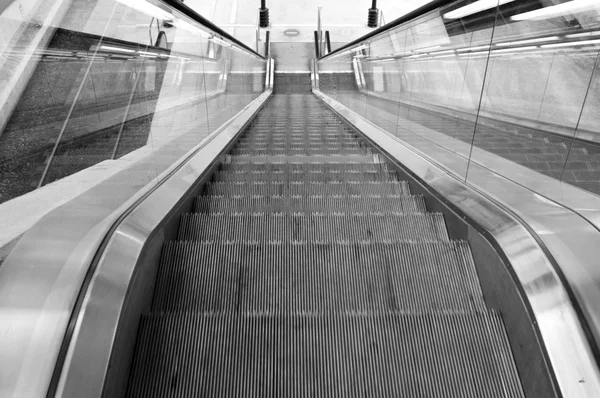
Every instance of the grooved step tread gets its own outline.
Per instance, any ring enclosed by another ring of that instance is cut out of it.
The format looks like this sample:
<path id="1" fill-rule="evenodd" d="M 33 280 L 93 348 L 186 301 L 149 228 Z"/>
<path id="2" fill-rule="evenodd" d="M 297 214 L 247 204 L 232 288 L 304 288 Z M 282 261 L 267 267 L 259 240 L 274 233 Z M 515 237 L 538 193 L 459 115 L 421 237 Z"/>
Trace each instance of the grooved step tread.
<path id="1" fill-rule="evenodd" d="M 522 398 L 523 394 L 499 316 L 494 314 L 448 315 L 397 314 L 320 316 L 314 315 L 275 316 L 268 315 L 189 314 L 149 315 L 142 320 L 140 338 L 128 398 L 211 397 L 387 397 L 502 398 Z"/>
<path id="2" fill-rule="evenodd" d="M 298 156 L 298 155 L 309 156 L 344 156 L 353 155 L 370 154 L 371 150 L 363 148 L 336 148 L 332 149 L 326 148 L 311 149 L 301 148 L 263 148 L 258 147 L 254 148 L 235 148 L 230 151 L 232 156 L 258 156 L 262 155 L 277 156 L 293 155 Z"/>
<path id="3" fill-rule="evenodd" d="M 355 147 L 366 146 L 353 137 L 349 137 L 346 139 L 342 140 L 335 138 L 328 138 L 320 136 L 322 137 L 308 139 L 302 138 L 295 139 L 292 137 L 285 137 L 280 138 L 276 137 L 266 137 L 262 139 L 258 138 L 248 139 L 250 138 L 242 139 L 236 144 L 236 147 L 245 147 L 258 145 L 271 146 L 283 146 L 287 145 L 305 147 L 317 147 L 323 145 L 334 147 L 341 146 L 348 146 Z"/>
<path id="4" fill-rule="evenodd" d="M 178 240 L 185 241 L 195 240 L 241 242 L 291 242 L 295 241 L 314 242 L 381 242 L 426 241 L 433 242 L 449 240 L 443 215 L 439 213 L 413 214 L 388 214 L 366 213 L 360 214 L 280 213 L 255 213 L 239 213 L 183 214 L 180 221 Z"/>
<path id="5" fill-rule="evenodd" d="M 259 196 L 376 196 L 399 195 L 410 195 L 410 189 L 407 182 L 288 182 L 277 183 L 261 182 L 211 182 L 206 185 L 204 195 Z"/>
<path id="6" fill-rule="evenodd" d="M 289 172 L 231 172 L 221 171 L 215 173 L 213 180 L 221 182 L 232 181 L 242 182 L 263 181 L 277 182 L 296 181 L 318 181 L 339 182 L 352 181 L 356 182 L 367 181 L 399 181 L 395 172 L 387 171 L 365 172 L 359 171 L 337 172 L 321 172 L 317 171 L 309 172 L 295 171 Z"/>
<path id="7" fill-rule="evenodd" d="M 285 172 L 289 173 L 296 172 L 311 172 L 334 173 L 345 172 L 350 173 L 359 172 L 371 173 L 373 172 L 388 171 L 387 163 L 373 163 L 372 161 L 369 163 L 286 163 L 282 162 L 278 163 L 252 163 L 242 164 L 222 163 L 219 170 L 224 172 L 247 173 L 256 173 Z"/>
<path id="8" fill-rule="evenodd" d="M 264 142 L 243 143 L 236 145 L 236 150 L 255 150 L 259 149 L 278 150 L 325 150 L 332 151 L 336 150 L 363 149 L 367 149 L 366 145 L 360 145 L 357 141 L 350 143 L 331 142 L 319 141 L 298 143 L 300 142 L 274 142 L 272 141 L 268 143 Z"/>
<path id="9" fill-rule="evenodd" d="M 312 95 L 276 95 L 271 97 L 230 153 L 224 156 L 217 172 L 194 203 L 194 213 L 182 215 L 178 241 L 164 244 L 150 313 L 142 318 L 127 397 L 353 397 L 524 398 L 501 318 L 486 307 L 468 242 L 450 240 L 442 214 L 427 213 L 424 198 L 411 195 L 408 182 L 398 180 L 379 153 L 369 154 L 372 148 Z"/>
<path id="10" fill-rule="evenodd" d="M 353 132 L 336 129 L 337 130 L 328 130 L 318 129 L 302 131 L 284 131 L 255 129 L 253 131 L 249 131 L 241 137 L 241 139 L 262 140 L 268 139 L 285 140 L 306 140 L 341 139 L 343 140 L 354 139 L 360 138 Z"/>
<path id="11" fill-rule="evenodd" d="M 304 164 L 353 163 L 361 164 L 362 163 L 380 163 L 377 155 L 366 154 L 364 155 L 341 155 L 336 155 L 236 155 L 234 156 L 228 155 L 225 163 L 293 163 Z"/>
<path id="12" fill-rule="evenodd" d="M 253 197 L 201 196 L 196 198 L 194 206 L 194 212 L 201 213 L 230 211 L 245 212 L 253 211 L 258 212 L 362 212 L 368 211 L 372 212 L 393 213 L 426 213 L 425 199 L 421 196 L 360 197 L 295 197 L 267 196 Z"/>
<path id="13" fill-rule="evenodd" d="M 157 311 L 239 311 L 285 313 L 312 311 L 326 312 L 337 311 L 455 311 L 486 310 L 468 243 L 463 242 L 415 243 L 347 243 L 329 244 L 309 243 L 265 244 L 236 243 L 183 242 L 169 242 L 163 250 L 153 308 Z"/>

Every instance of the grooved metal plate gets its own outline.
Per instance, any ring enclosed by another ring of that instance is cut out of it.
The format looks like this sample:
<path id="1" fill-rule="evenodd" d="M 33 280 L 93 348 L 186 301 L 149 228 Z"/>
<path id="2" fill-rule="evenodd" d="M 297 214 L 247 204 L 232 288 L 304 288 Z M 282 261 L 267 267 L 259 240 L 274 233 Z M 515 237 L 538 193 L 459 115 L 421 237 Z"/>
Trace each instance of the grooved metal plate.
<path id="1" fill-rule="evenodd" d="M 290 316 L 188 313 L 151 315 L 143 320 L 140 344 L 144 349 L 139 352 L 132 380 L 131 398 L 199 396 L 224 397 L 424 397 L 465 398 L 505 398 L 522 397 L 519 381 L 514 372 L 501 320 L 496 314 L 444 315 L 383 314 L 379 315 L 364 315 L 356 314 L 325 316 L 307 314 Z"/>

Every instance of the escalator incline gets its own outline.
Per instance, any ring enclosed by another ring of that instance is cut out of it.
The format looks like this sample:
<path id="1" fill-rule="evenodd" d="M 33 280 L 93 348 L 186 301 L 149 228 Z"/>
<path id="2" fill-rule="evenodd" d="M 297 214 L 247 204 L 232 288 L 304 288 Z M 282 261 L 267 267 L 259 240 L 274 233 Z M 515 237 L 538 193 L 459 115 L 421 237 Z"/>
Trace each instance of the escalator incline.
<path id="1" fill-rule="evenodd" d="M 395 172 L 359 136 L 309 94 L 275 94 L 255 118 L 194 203 L 193 213 L 182 215 L 178 239 L 165 243 L 151 311 L 142 318 L 128 389 L 129 397 L 367 396 L 454 397 L 524 397 L 501 316 L 486 307 L 468 242 L 450 239 L 442 214 L 428 212 L 423 197 L 411 194 L 408 182 L 399 180 Z"/>

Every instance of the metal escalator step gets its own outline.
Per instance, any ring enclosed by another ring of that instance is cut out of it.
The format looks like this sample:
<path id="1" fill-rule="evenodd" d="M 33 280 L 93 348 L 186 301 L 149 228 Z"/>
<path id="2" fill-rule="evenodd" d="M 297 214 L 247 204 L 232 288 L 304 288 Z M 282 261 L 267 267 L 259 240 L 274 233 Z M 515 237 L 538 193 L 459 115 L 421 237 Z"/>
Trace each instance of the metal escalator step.
<path id="1" fill-rule="evenodd" d="M 258 163 L 286 163 L 309 164 L 344 163 L 379 163 L 376 159 L 374 155 L 367 154 L 359 155 L 337 155 L 332 154 L 328 155 L 253 155 L 255 156 L 247 155 L 228 156 L 229 163 L 241 163 L 245 164 Z"/>
<path id="2" fill-rule="evenodd" d="M 240 243 L 170 242 L 164 246 L 152 311 L 237 311 L 283 313 L 358 311 L 484 311 L 485 307 L 470 249 L 467 242 L 407 243 L 339 243 L 333 244 L 311 243 L 264 243 L 260 244 Z"/>
<path id="3" fill-rule="evenodd" d="M 364 314 L 275 316 L 268 314 L 227 314 L 192 313 L 152 315 L 143 318 L 139 345 L 127 396 L 131 398 L 222 397 L 431 397 L 458 398 L 523 398 L 523 393 L 501 318 L 496 314 L 393 314 L 371 315 Z"/>
<path id="4" fill-rule="evenodd" d="M 323 140 L 319 141 L 316 140 L 312 141 L 278 141 L 264 142 L 260 141 L 248 142 L 238 142 L 235 149 L 242 150 L 268 149 L 273 150 L 293 149 L 302 150 L 309 150 L 313 149 L 315 150 L 325 148 L 329 150 L 342 149 L 349 149 L 366 148 L 366 145 L 361 145 L 361 143 L 357 141 L 340 142 L 326 141 Z"/>
<path id="5" fill-rule="evenodd" d="M 297 148 L 263 148 L 258 147 L 254 148 L 233 148 L 230 153 L 232 156 L 241 155 L 250 156 L 273 155 L 303 155 L 307 156 L 322 155 L 335 155 L 340 156 L 370 154 L 371 150 L 367 148 L 327 148 L 325 147 L 317 149 Z"/>
<path id="6" fill-rule="evenodd" d="M 296 146 L 305 147 L 316 146 L 316 147 L 324 145 L 335 147 L 344 146 L 357 147 L 361 146 L 361 141 L 352 137 L 345 137 L 337 138 L 317 136 L 318 137 L 292 137 L 288 136 L 282 137 L 263 137 L 250 136 L 236 143 L 238 148 L 262 146 Z"/>
<path id="7" fill-rule="evenodd" d="M 355 132 L 338 129 L 324 129 L 320 127 L 309 128 L 300 130 L 291 130 L 287 127 L 281 128 L 281 129 L 265 127 L 266 128 L 255 128 L 250 130 L 246 130 L 242 138 L 249 139 L 321 139 L 342 139 L 357 138 L 359 137 Z"/>
<path id="8" fill-rule="evenodd" d="M 354 141 L 360 137 L 357 134 L 353 132 L 338 130 L 327 130 L 321 129 L 320 131 L 313 133 L 278 132 L 257 130 L 251 131 L 247 130 L 240 139 L 240 142 L 249 141 L 285 141 L 283 142 L 291 141 L 312 140 L 317 141 L 348 142 Z"/>
<path id="9" fill-rule="evenodd" d="M 327 147 L 356 148 L 362 145 L 359 141 L 352 139 L 343 140 L 333 139 L 312 139 L 308 140 L 290 139 L 282 140 L 284 139 L 254 140 L 244 139 L 246 140 L 240 141 L 235 145 L 239 148 L 253 147 L 257 146 L 269 148 L 274 147 L 293 147 L 308 148 L 324 146 Z"/>
<path id="10" fill-rule="evenodd" d="M 292 137 L 288 136 L 278 137 L 258 137 L 254 135 L 251 135 L 244 138 L 242 138 L 237 142 L 236 146 L 261 145 L 298 145 L 305 146 L 326 144 L 327 145 L 344 145 L 357 146 L 361 142 L 353 137 L 348 137 L 342 138 L 322 136 L 312 137 Z"/>
<path id="11" fill-rule="evenodd" d="M 267 173 L 263 172 L 218 172 L 214 174 L 213 181 L 226 182 L 236 182 L 266 181 L 275 182 L 302 181 L 319 181 L 323 182 L 327 181 L 334 182 L 355 181 L 353 182 L 368 181 L 398 181 L 396 173 L 388 171 L 364 172 L 355 171 L 353 172 L 271 172 Z"/>
<path id="12" fill-rule="evenodd" d="M 195 199 L 194 212 L 199 213 L 224 212 L 304 212 L 308 213 L 317 212 L 339 212 L 367 212 L 396 213 L 426 213 L 425 199 L 421 196 L 354 197 L 307 197 L 257 196 L 232 197 L 220 196 L 200 196 Z"/>
<path id="13" fill-rule="evenodd" d="M 405 214 L 359 213 L 352 214 L 338 213 L 292 213 L 255 213 L 190 213 L 182 215 L 179 229 L 178 240 L 185 241 L 248 242 L 290 242 L 294 241 L 311 242 L 415 242 L 424 241 L 428 242 L 449 241 L 445 222 L 442 213 Z"/>
<path id="14" fill-rule="evenodd" d="M 204 195 L 211 195 L 248 196 L 376 196 L 399 195 L 410 195 L 410 189 L 407 182 L 347 182 L 343 183 L 333 182 L 299 182 L 284 183 L 252 182 L 248 183 L 242 182 L 211 182 L 206 185 Z"/>
<path id="15" fill-rule="evenodd" d="M 259 128 L 254 128 L 246 130 L 242 136 L 242 138 L 251 139 L 323 139 L 343 139 L 356 138 L 360 137 L 354 132 L 345 130 L 338 128 L 328 129 L 318 126 L 320 127 L 309 127 L 305 129 L 297 130 L 290 129 L 289 127 L 275 128 L 271 127 Z"/>
<path id="16" fill-rule="evenodd" d="M 338 173 L 342 172 L 361 173 L 387 172 L 388 168 L 386 163 L 374 163 L 371 156 L 368 163 L 275 163 L 248 163 L 244 164 L 228 163 L 222 163 L 219 168 L 221 172 L 232 172 L 244 174 L 247 173 L 262 173 L 283 172 L 287 173 L 302 172 Z"/>

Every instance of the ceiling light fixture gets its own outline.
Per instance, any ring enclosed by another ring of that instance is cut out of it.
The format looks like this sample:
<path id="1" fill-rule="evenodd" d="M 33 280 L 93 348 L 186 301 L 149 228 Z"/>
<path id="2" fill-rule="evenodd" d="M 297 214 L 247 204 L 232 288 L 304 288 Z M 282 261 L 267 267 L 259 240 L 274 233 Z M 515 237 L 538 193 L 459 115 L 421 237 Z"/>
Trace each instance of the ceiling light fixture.
<path id="1" fill-rule="evenodd" d="M 571 1 L 552 6 L 546 7 L 513 16 L 510 18 L 515 21 L 530 20 L 541 20 L 559 17 L 569 14 L 584 12 L 598 7 L 598 0 L 573 0 Z"/>
<path id="2" fill-rule="evenodd" d="M 516 0 L 480 0 L 475 2 L 459 8 L 455 10 L 449 12 L 443 15 L 443 19 L 459 19 L 464 17 L 470 15 L 484 11 L 490 9 L 515 1 Z"/>

